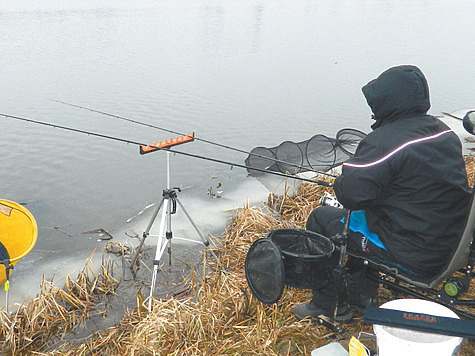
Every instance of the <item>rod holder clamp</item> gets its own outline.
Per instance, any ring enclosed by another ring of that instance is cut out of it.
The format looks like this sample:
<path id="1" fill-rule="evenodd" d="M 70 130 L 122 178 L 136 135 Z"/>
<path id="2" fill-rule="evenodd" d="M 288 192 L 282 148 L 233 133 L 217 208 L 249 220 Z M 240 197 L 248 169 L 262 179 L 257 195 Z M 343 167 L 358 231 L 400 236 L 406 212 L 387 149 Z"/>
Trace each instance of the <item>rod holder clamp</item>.
<path id="1" fill-rule="evenodd" d="M 175 199 L 177 197 L 177 193 L 175 189 L 166 189 L 162 191 L 162 196 L 167 199 Z"/>

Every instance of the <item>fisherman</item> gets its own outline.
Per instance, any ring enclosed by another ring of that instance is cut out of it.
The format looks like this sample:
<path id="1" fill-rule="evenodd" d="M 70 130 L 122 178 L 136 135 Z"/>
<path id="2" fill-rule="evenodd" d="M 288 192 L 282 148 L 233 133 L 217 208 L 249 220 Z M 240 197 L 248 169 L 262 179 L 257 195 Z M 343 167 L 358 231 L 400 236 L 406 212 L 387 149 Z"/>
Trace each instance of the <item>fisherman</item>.
<path id="1" fill-rule="evenodd" d="M 388 69 L 363 87 L 362 91 L 372 111 L 375 123 L 370 127 L 374 130 L 361 141 L 354 156 L 343 164 L 342 173 L 334 182 L 334 190 L 337 200 L 347 209 L 352 211 L 348 236 L 348 251 L 398 268 L 408 274 L 422 279 L 437 275 L 444 267 L 460 240 L 469 206 L 471 190 L 468 186 L 460 139 L 446 125 L 436 118 L 427 114 L 430 107 L 428 83 L 420 69 L 409 64 Z M 333 276 L 326 288 L 312 290 L 312 299 L 309 303 L 296 305 L 294 315 L 299 319 L 316 317 L 322 314 L 330 316 L 337 293 L 339 297 L 336 320 L 342 322 L 350 321 L 353 315 L 352 305 L 361 310 L 377 298 L 377 284 L 368 277 L 369 270 L 362 264 L 362 259 L 349 257 L 345 266 L 344 276 L 337 282 Z M 314 210 L 307 219 L 306 229 L 330 237 L 343 232 L 344 210 L 329 206 L 323 206 Z"/>

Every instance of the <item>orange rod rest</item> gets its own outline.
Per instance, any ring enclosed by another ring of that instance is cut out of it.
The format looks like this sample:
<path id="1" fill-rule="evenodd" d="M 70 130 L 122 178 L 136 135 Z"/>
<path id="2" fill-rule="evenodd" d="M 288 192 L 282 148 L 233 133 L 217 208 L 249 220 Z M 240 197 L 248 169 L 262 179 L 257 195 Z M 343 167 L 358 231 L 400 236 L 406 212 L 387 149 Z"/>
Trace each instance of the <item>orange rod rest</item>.
<path id="1" fill-rule="evenodd" d="M 140 147 L 140 154 L 144 154 L 156 151 L 157 150 L 164 148 L 168 148 L 181 144 L 193 141 L 194 139 L 194 132 L 189 133 L 191 134 L 186 134 L 185 136 L 181 136 L 173 138 L 168 139 L 170 140 L 165 139 L 164 141 L 153 142 L 153 144 L 147 144 L 146 146 L 142 145 Z"/>

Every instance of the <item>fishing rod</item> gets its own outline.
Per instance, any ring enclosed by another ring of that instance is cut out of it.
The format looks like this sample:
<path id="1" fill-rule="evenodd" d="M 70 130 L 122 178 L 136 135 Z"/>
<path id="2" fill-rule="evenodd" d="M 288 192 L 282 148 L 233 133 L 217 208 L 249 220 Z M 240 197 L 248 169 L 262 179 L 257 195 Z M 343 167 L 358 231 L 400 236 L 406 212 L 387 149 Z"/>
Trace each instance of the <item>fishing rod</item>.
<path id="1" fill-rule="evenodd" d="M 442 112 L 442 114 L 458 120 L 463 121 L 463 118 L 461 118 L 457 116 L 447 112 Z"/>
<path id="2" fill-rule="evenodd" d="M 98 110 L 87 107 L 74 104 L 71 103 L 53 99 L 49 100 L 65 105 L 100 114 L 136 124 L 160 130 L 174 134 L 179 135 L 186 135 L 180 132 L 133 119 L 128 118 L 121 116 Z M 257 157 L 267 159 L 271 159 L 276 162 L 288 165 L 294 167 L 298 168 L 299 170 L 308 169 L 300 165 L 288 162 L 283 161 L 276 158 L 271 157 L 267 157 L 256 153 L 250 152 L 244 150 L 201 138 L 195 136 L 194 139 L 202 142 L 238 152 Z M 310 171 L 328 176 L 335 178 L 336 176 L 328 173 L 319 171 L 312 170 Z"/>
<path id="3" fill-rule="evenodd" d="M 140 142 L 90 131 L 70 127 L 47 122 L 35 120 L 31 119 L 3 113 L 0 113 L 0 116 L 11 119 L 50 127 L 97 137 L 139 146 L 139 149 L 150 148 L 154 150 L 161 150 L 194 158 L 228 165 L 232 167 L 238 167 L 258 171 L 263 173 L 267 173 L 287 178 L 318 184 L 323 186 L 332 187 L 332 183 L 321 180 L 314 180 L 302 177 L 294 176 L 287 174 L 268 170 L 255 167 L 251 167 L 236 163 L 229 162 L 224 160 L 214 158 L 176 150 L 168 148 L 161 148 L 154 145 L 146 144 Z"/>

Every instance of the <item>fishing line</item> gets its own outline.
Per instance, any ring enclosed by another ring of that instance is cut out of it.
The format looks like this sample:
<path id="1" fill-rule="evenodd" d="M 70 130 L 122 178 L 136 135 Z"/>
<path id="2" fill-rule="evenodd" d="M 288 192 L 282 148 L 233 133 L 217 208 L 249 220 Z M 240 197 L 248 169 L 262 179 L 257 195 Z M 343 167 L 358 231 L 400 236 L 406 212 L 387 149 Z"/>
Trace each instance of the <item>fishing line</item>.
<path id="1" fill-rule="evenodd" d="M 263 169 L 251 167 L 214 158 L 176 150 L 168 148 L 157 148 L 157 150 L 161 150 L 198 159 L 229 165 L 229 166 L 255 170 L 264 173 L 272 174 L 283 177 L 317 184 L 329 187 L 331 187 L 332 183 L 320 180 L 314 180 L 278 172 L 271 171 Z M 133 144 L 139 146 L 139 149 L 142 146 L 146 147 L 148 145 L 140 142 L 99 133 L 75 128 L 55 124 L 7 114 L 0 113 L 0 116 L 20 121 L 27 122 L 74 132 L 102 138 L 129 144 Z"/>
<path id="2" fill-rule="evenodd" d="M 111 117 L 155 129 L 160 130 L 171 133 L 177 135 L 186 135 L 180 132 L 158 126 L 140 121 L 128 118 L 121 116 L 98 110 L 87 107 L 74 104 L 54 99 L 49 99 L 54 102 L 92 112 Z M 202 142 L 242 153 L 253 156 L 266 159 L 270 157 L 263 156 L 257 153 L 253 152 L 249 152 L 244 150 L 201 138 L 195 136 L 194 139 Z M 278 159 L 274 159 L 275 161 L 284 165 L 294 167 L 300 170 L 309 170 L 301 165 L 288 162 Z M 311 170 L 313 172 L 329 176 L 335 178 L 336 176 L 328 173 L 319 171 Z"/>

